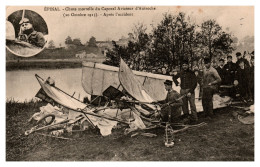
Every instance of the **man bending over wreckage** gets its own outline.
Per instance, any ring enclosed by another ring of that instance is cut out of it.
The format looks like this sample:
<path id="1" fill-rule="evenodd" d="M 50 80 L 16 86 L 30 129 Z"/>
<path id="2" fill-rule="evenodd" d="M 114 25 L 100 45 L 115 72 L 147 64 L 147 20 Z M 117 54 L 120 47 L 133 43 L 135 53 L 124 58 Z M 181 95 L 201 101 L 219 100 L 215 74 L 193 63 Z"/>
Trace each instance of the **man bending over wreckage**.
<path id="1" fill-rule="evenodd" d="M 164 83 L 166 91 L 167 91 L 167 95 L 165 100 L 159 102 L 162 103 L 163 103 L 161 107 L 161 111 L 160 115 L 162 119 L 163 122 L 179 122 L 180 120 L 181 113 L 182 99 L 180 99 L 180 95 L 177 91 L 173 90 L 172 85 L 172 81 L 168 80 L 167 79 Z"/>

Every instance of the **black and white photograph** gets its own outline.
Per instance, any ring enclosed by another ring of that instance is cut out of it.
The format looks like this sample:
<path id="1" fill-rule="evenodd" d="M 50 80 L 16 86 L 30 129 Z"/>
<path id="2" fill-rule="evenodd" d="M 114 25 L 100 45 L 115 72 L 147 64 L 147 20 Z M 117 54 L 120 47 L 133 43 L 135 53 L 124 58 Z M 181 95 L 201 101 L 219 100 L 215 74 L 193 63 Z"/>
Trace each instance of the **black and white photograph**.
<path id="1" fill-rule="evenodd" d="M 18 56 L 27 57 L 33 56 L 37 54 L 41 51 L 42 51 L 47 41 L 48 32 L 48 28 L 46 23 L 42 17 L 37 13 L 33 11 L 29 10 L 22 9 L 14 12 L 8 16 L 6 23 L 6 46 L 11 53 Z M 7 9 L 8 11 L 8 6 Z"/>
<path id="2" fill-rule="evenodd" d="M 155 161 L 170 162 L 240 161 L 255 162 L 255 156 L 255 29 L 255 6 L 139 6 L 129 5 L 122 6 L 6 6 L 6 92 L 5 99 L 6 143 L 5 161 L 96 161 L 151 162 Z"/>

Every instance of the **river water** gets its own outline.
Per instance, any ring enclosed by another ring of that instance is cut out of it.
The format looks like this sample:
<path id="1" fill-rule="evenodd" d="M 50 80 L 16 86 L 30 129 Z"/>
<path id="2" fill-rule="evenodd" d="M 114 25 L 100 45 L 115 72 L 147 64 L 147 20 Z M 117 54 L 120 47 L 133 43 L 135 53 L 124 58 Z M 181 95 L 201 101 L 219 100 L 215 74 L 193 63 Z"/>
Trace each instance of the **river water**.
<path id="1" fill-rule="evenodd" d="M 6 74 L 6 100 L 12 99 L 19 102 L 29 101 L 32 99 L 34 99 L 36 94 L 40 88 L 40 86 L 36 78 L 35 79 L 35 74 L 37 74 L 45 80 L 48 76 L 55 80 L 55 86 L 61 89 L 70 95 L 74 94 L 74 97 L 82 101 L 84 97 L 90 97 L 84 90 L 81 84 L 82 68 L 76 68 L 74 69 L 53 69 L 45 70 L 47 69 L 37 70 L 29 70 L 7 71 Z M 201 101 L 195 100 L 197 111 L 203 111 Z M 219 98 L 214 100 L 214 109 L 222 106 L 218 103 L 222 103 Z M 198 98 L 199 92 L 198 88 L 195 91 L 195 97 Z M 178 91 L 178 90 L 175 86 L 174 89 Z"/>
<path id="2" fill-rule="evenodd" d="M 82 101 L 85 96 L 89 96 L 83 89 L 81 84 L 82 68 L 77 68 L 75 69 L 53 69 L 45 70 L 47 69 L 37 70 L 27 70 L 11 71 L 7 71 L 6 74 L 6 99 L 13 99 L 20 102 L 28 101 L 34 98 L 36 94 L 40 88 L 40 86 L 36 78 L 35 79 L 35 74 L 37 74 L 44 79 L 48 77 L 54 78 L 55 82 L 55 86 L 61 89 L 71 95 L 75 92 L 74 97 L 78 98 Z"/>

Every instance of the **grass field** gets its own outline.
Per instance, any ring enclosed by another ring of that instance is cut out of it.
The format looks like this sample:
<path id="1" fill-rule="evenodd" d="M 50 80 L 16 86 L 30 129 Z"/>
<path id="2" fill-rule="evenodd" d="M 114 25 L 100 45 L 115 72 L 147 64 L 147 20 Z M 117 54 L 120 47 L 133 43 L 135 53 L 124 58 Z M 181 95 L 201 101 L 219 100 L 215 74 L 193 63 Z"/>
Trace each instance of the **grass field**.
<path id="1" fill-rule="evenodd" d="M 207 121 L 207 125 L 200 127 L 190 129 L 180 132 L 175 135 L 175 146 L 171 148 L 166 148 L 163 141 L 164 129 L 157 128 L 148 132 L 157 134 L 157 137 L 149 137 L 139 136 L 131 137 L 123 134 L 123 129 L 114 130 L 111 136 L 103 137 L 96 132 L 88 131 L 83 134 L 76 134 L 71 137 L 75 140 L 64 140 L 41 136 L 34 134 L 28 136 L 24 136 L 24 132 L 33 126 L 26 122 L 34 113 L 39 111 L 39 107 L 46 104 L 42 102 L 30 102 L 18 103 L 10 101 L 6 103 L 6 160 L 9 161 L 254 161 L 254 125 L 244 125 L 234 118 L 231 113 L 234 109 L 230 108 L 226 108 L 215 110 L 215 114 L 213 119 L 209 121 L 204 120 L 199 114 L 200 121 Z"/>

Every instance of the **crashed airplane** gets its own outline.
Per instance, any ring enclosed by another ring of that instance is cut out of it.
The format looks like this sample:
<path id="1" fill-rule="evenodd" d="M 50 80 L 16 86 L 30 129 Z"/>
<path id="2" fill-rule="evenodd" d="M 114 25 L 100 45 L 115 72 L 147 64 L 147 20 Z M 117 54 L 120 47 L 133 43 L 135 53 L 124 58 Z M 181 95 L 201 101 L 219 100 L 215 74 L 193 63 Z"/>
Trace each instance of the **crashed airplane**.
<path id="1" fill-rule="evenodd" d="M 119 68 L 97 63 L 85 62 L 83 63 L 82 74 L 82 85 L 85 91 L 89 94 L 98 97 L 104 97 L 106 103 L 102 106 L 96 106 L 92 104 L 93 100 L 91 102 L 86 104 L 73 97 L 55 86 L 55 82 L 48 78 L 46 81 L 36 74 L 36 77 L 41 87 L 36 97 L 48 102 L 49 104 L 40 108 L 41 112 L 36 113 L 31 117 L 30 121 L 36 121 L 35 126 L 31 129 L 25 132 L 26 135 L 37 132 L 46 130 L 57 137 L 66 132 L 73 132 L 73 127 L 78 126 L 82 131 L 91 128 L 98 128 L 101 135 L 106 136 L 112 133 L 112 129 L 119 124 L 126 125 L 125 133 L 128 134 L 137 130 L 143 130 L 158 127 L 165 127 L 157 116 L 160 111 L 160 107 L 157 103 L 157 101 L 165 99 L 167 93 L 164 88 L 164 80 L 172 80 L 171 76 L 167 76 L 143 72 L 133 71 L 127 66 L 125 62 L 121 59 Z M 218 108 L 227 106 L 231 99 L 227 97 L 222 98 L 216 94 L 214 102 L 214 108 Z M 197 99 L 196 104 L 198 108 L 198 111 L 202 111 L 201 102 Z M 173 86 L 173 88 L 178 91 L 181 88 Z M 40 122 L 45 122 L 41 127 Z"/>

